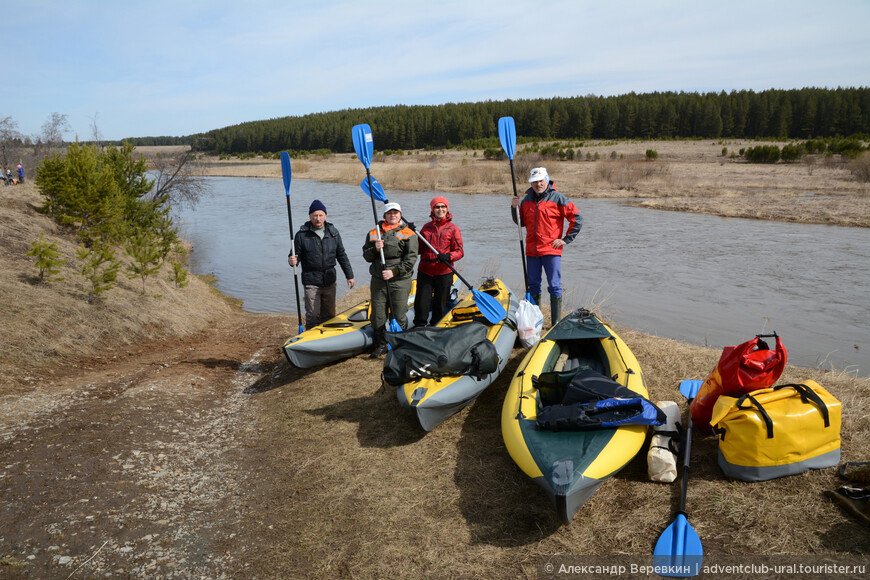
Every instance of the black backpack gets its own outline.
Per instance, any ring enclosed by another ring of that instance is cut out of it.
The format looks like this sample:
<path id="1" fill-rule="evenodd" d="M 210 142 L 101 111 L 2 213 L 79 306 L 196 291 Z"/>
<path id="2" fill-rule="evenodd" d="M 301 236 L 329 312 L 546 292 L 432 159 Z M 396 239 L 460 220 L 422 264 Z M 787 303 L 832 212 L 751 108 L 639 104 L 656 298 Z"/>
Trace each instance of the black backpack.
<path id="1" fill-rule="evenodd" d="M 415 327 L 403 332 L 386 334 L 386 340 L 391 348 L 384 362 L 383 378 L 386 383 L 395 386 L 426 378 L 438 378 L 448 376 L 471 375 L 478 379 L 498 370 L 498 355 L 493 343 L 486 338 L 487 326 L 478 322 L 469 322 L 451 327 Z"/>

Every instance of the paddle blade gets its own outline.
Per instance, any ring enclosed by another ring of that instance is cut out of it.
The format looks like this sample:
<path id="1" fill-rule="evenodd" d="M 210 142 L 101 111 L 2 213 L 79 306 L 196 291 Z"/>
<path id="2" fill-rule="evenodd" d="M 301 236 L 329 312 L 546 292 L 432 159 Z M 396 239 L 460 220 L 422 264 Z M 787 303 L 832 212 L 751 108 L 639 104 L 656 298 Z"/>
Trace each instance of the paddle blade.
<path id="1" fill-rule="evenodd" d="M 371 129 L 368 124 L 361 124 L 353 127 L 352 132 L 354 148 L 357 156 L 366 168 L 369 169 L 373 155 L 373 138 Z"/>
<path id="2" fill-rule="evenodd" d="M 368 177 L 365 177 L 360 184 L 361 189 L 371 198 L 374 193 L 374 199 L 386 203 L 387 199 L 385 192 L 381 184 L 373 177 L 371 177 L 371 184 L 372 190 L 370 193 Z"/>
<path id="3" fill-rule="evenodd" d="M 516 133 L 514 121 L 512 117 L 503 117 L 499 119 L 498 126 L 499 136 L 502 147 L 510 160 L 514 159 L 515 148 L 516 144 Z"/>
<path id="4" fill-rule="evenodd" d="M 672 524 L 663 532 L 655 546 L 653 558 L 654 572 L 659 575 L 667 577 L 690 577 L 696 575 L 700 572 L 703 556 L 703 549 L 699 537 L 687 520 L 683 513 L 679 513 Z"/>
<path id="5" fill-rule="evenodd" d="M 537 305 L 532 296 L 530 292 L 527 292 L 524 298 L 526 301 L 533 305 Z"/>
<path id="6" fill-rule="evenodd" d="M 281 153 L 281 162 L 283 179 L 286 195 L 290 196 L 289 195 L 292 172 L 290 158 L 289 154 L 286 150 Z"/>
<path id="7" fill-rule="evenodd" d="M 388 328 L 388 332 L 398 333 L 402 332 L 402 328 L 398 322 L 395 318 L 392 318 L 389 323 Z"/>
<path id="8" fill-rule="evenodd" d="M 477 308 L 486 319 L 492 324 L 498 324 L 507 316 L 507 312 L 501 304 L 491 295 L 475 289 L 472 292 Z"/>
<path id="9" fill-rule="evenodd" d="M 680 392 L 685 398 L 690 400 L 695 398 L 701 387 L 704 381 L 698 380 L 683 380 L 680 384 Z"/>

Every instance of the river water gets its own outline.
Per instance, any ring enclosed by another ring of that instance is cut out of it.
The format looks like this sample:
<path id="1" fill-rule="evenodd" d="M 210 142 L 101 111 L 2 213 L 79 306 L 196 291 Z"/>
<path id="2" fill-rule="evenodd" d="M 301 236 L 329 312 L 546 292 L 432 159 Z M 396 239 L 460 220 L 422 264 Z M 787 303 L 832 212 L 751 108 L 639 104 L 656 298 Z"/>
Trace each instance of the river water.
<path id="1" fill-rule="evenodd" d="M 564 311 L 576 306 L 590 306 L 623 325 L 656 335 L 717 348 L 746 341 L 758 333 L 775 331 L 783 338 L 791 364 L 841 370 L 867 377 L 870 373 L 870 229 L 783 223 L 631 208 L 613 200 L 574 199 L 584 218 L 581 233 L 563 254 Z M 287 264 L 290 234 L 285 191 L 281 179 L 208 178 L 215 192 L 192 209 L 175 211 L 183 236 L 195 246 L 189 262 L 194 273 L 216 275 L 218 289 L 243 301 L 245 310 L 260 313 L 296 313 L 292 270 Z M 467 256 L 456 265 L 465 278 L 475 285 L 487 275 L 498 275 L 519 295 L 525 292 L 517 226 L 509 218 L 509 196 L 447 194 L 454 220 L 461 229 Z M 359 187 L 297 179 L 291 185 L 290 197 L 295 231 L 307 220 L 308 206 L 315 198 L 327 205 L 328 219 L 339 228 L 359 285 L 369 285 L 368 266 L 361 257 L 361 247 L 374 222 L 370 200 Z M 429 217 L 429 201 L 437 192 L 387 192 L 391 201 L 401 202 L 404 217 L 422 226 Z M 339 272 L 339 296 L 348 290 Z"/>

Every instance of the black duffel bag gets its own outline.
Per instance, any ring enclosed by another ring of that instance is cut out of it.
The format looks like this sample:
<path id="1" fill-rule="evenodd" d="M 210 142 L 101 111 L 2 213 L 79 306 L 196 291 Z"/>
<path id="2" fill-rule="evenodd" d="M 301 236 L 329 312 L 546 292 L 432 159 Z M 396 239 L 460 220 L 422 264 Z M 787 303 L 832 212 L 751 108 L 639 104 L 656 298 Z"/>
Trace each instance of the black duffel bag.
<path id="1" fill-rule="evenodd" d="M 386 340 L 391 348 L 384 362 L 383 378 L 386 383 L 395 386 L 426 378 L 437 378 L 448 376 L 469 375 L 479 379 L 498 370 L 498 355 L 492 342 L 486 338 L 487 326 L 479 322 L 469 322 L 452 327 L 415 327 L 403 332 L 386 334 Z"/>
<path id="2" fill-rule="evenodd" d="M 626 424 L 658 425 L 666 420 L 663 412 L 645 398 L 598 371 L 587 367 L 574 372 L 573 377 L 565 373 L 542 373 L 535 382 L 541 394 L 536 423 L 539 429 L 556 431 L 577 430 L 593 430 L 613 428 Z"/>
<path id="3" fill-rule="evenodd" d="M 556 404 L 568 404 L 589 402 L 613 397 L 630 398 L 637 397 L 636 393 L 596 370 L 587 366 L 583 368 L 566 371 L 552 371 L 542 373 L 532 378 L 534 386 L 539 391 L 541 406 L 548 406 Z"/>
<path id="4" fill-rule="evenodd" d="M 622 398 L 633 398 L 639 396 L 635 392 L 605 375 L 591 368 L 579 370 L 568 385 L 561 403 L 566 405 L 576 403 L 583 403 L 617 397 Z"/>

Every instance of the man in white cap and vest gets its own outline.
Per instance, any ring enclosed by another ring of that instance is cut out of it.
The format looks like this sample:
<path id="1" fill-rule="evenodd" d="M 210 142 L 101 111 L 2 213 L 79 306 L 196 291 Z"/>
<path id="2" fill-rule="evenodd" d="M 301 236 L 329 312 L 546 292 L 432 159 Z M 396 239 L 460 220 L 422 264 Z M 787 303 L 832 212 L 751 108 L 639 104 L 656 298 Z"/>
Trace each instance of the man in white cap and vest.
<path id="1" fill-rule="evenodd" d="M 386 354 L 388 347 L 385 339 L 388 317 L 396 320 L 403 330 L 407 328 L 406 316 L 414 269 L 418 254 L 418 239 L 414 231 L 407 226 L 402 226 L 402 216 L 400 204 L 392 202 L 384 205 L 384 219 L 367 236 L 363 249 L 363 258 L 370 263 L 371 283 L 371 309 L 370 320 L 375 333 L 375 347 L 370 356 L 376 358 Z M 387 285 L 389 285 L 389 294 L 390 302 L 388 311 L 388 296 Z M 380 260 L 382 250 L 385 263 Z"/>
<path id="2" fill-rule="evenodd" d="M 562 297 L 561 276 L 561 257 L 564 246 L 573 241 L 581 229 L 583 219 L 575 205 L 564 195 L 556 190 L 544 166 L 531 169 L 529 180 L 530 186 L 522 200 L 517 196 L 512 199 L 511 216 L 516 223 L 518 207 L 520 224 L 526 228 L 526 240 L 525 247 L 528 281 L 528 291 L 540 306 L 542 279 L 542 270 L 546 273 L 551 307 L 551 324 L 555 325 L 561 318 Z"/>

